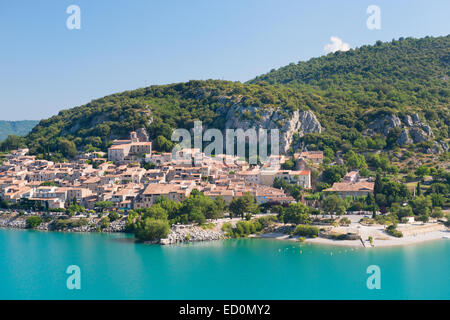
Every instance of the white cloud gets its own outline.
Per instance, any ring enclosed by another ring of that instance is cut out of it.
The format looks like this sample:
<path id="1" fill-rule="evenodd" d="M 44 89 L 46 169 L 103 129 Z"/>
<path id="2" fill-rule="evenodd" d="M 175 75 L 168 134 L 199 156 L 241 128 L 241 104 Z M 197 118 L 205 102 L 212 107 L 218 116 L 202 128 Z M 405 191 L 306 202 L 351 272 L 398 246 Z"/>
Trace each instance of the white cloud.
<path id="1" fill-rule="evenodd" d="M 342 41 L 343 40 L 338 37 L 334 36 L 330 37 L 331 43 L 324 46 L 324 51 L 327 53 L 339 51 L 347 51 L 350 49 L 350 45 L 349 44 Z"/>

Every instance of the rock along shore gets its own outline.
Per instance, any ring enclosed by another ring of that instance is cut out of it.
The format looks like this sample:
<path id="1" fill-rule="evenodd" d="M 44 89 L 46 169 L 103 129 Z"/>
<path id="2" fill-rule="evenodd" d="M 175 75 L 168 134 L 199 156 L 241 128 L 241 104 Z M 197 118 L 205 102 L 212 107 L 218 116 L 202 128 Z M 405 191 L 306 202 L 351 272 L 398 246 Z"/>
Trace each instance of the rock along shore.
<path id="1" fill-rule="evenodd" d="M 171 232 L 166 239 L 161 239 L 159 243 L 163 245 L 167 245 L 185 242 L 210 241 L 217 240 L 221 240 L 226 238 L 223 232 L 216 227 L 211 229 L 204 229 L 201 227 L 189 225 L 175 225 L 171 227 Z"/>
<path id="2" fill-rule="evenodd" d="M 43 222 L 37 227 L 33 230 L 48 231 L 78 232 L 125 232 L 125 220 L 118 220 L 111 222 L 108 227 L 104 228 L 100 227 L 98 218 L 88 218 L 89 223 L 87 225 L 72 227 L 67 227 L 60 230 L 55 230 L 54 225 L 54 221 L 47 222 Z M 19 216 L 15 216 L 7 217 L 0 217 L 0 228 L 23 229 L 27 229 L 27 224 L 26 222 L 27 216 Z"/>

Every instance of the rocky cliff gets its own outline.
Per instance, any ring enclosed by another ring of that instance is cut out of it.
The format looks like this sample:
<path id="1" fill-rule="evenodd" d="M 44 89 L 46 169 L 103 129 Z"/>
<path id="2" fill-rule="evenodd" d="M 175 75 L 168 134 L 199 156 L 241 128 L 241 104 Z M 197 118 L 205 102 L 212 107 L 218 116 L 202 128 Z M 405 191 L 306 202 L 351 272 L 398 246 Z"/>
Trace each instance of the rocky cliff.
<path id="1" fill-rule="evenodd" d="M 429 124 L 422 120 L 418 114 L 414 113 L 415 114 L 408 114 L 403 117 L 403 121 L 396 115 L 390 114 L 377 118 L 370 123 L 365 133 L 369 135 L 376 133 L 380 133 L 386 136 L 388 136 L 392 129 L 397 128 L 401 130 L 396 142 L 401 146 L 404 146 L 413 143 L 418 143 L 431 140 L 435 137 L 432 129 Z M 436 153 L 441 150 L 448 151 L 448 145 L 442 141 L 435 141 L 434 146 L 432 151 Z"/>
<path id="2" fill-rule="evenodd" d="M 309 110 L 296 110 L 292 112 L 288 112 L 282 108 L 267 108 L 245 107 L 240 104 L 236 104 L 227 109 L 223 108 L 222 111 L 225 115 L 225 129 L 236 129 L 240 128 L 244 130 L 254 129 L 258 132 L 259 128 L 269 130 L 274 129 L 278 129 L 280 133 L 279 141 L 280 145 L 280 153 L 286 153 L 291 146 L 295 134 L 301 137 L 306 133 L 322 133 L 322 126 L 313 112 Z M 268 140 L 271 135 L 268 132 Z"/>

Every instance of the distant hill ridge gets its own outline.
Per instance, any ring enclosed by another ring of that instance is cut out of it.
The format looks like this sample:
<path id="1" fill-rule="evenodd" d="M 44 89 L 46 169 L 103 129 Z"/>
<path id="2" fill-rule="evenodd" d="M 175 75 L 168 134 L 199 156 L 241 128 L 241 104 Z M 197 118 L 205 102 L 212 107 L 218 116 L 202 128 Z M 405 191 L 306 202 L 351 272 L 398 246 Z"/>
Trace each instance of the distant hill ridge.
<path id="1" fill-rule="evenodd" d="M 202 120 L 205 126 L 222 129 L 229 123 L 241 123 L 248 127 L 260 124 L 282 127 L 290 123 L 297 127 L 298 122 L 291 122 L 292 115 L 299 116 L 298 112 L 309 111 L 313 113 L 299 113 L 317 122 L 323 129 L 319 132 L 305 132 L 304 137 L 288 132 L 293 147 L 302 143 L 312 150 L 326 145 L 335 150 L 354 148 L 364 152 L 366 144 L 373 148 L 394 147 L 397 141 L 401 141 L 402 127 L 383 134 L 369 128 L 387 116 L 391 119 L 403 119 L 416 114 L 430 132 L 423 148 L 430 148 L 433 142 L 448 141 L 450 121 L 450 86 L 450 35 L 441 37 L 409 38 L 367 45 L 344 52 L 338 52 L 283 67 L 255 78 L 246 83 L 214 80 L 194 81 L 165 85 L 157 85 L 119 93 L 94 100 L 82 106 L 60 111 L 58 115 L 41 121 L 24 140 L 32 153 L 43 156 L 65 149 L 89 150 L 98 149 L 106 150 L 112 140 L 119 137 L 128 137 L 129 131 L 143 127 L 148 130 L 151 139 L 157 139 L 153 146 L 161 151 L 170 149 L 170 136 L 173 128 L 192 128 L 194 120 Z M 369 138 L 378 139 L 375 145 Z M 405 135 L 403 141 L 409 141 Z"/>
<path id="2" fill-rule="evenodd" d="M 2 141 L 7 138 L 7 136 L 11 134 L 20 136 L 24 136 L 30 132 L 34 126 L 38 124 L 39 122 L 40 121 L 33 120 L 11 121 L 0 120 L 0 141 Z"/>

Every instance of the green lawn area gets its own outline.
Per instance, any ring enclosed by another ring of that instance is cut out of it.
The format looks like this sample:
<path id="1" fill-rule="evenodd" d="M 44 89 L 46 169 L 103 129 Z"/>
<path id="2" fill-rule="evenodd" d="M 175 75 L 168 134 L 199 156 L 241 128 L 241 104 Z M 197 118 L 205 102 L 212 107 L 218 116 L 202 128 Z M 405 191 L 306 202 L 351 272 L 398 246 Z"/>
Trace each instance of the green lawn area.
<path id="1" fill-rule="evenodd" d="M 416 188 L 418 182 L 407 182 L 409 183 L 405 183 L 405 184 L 409 189 Z"/>

